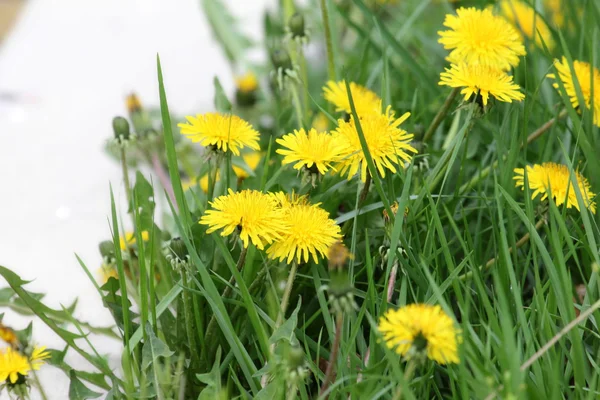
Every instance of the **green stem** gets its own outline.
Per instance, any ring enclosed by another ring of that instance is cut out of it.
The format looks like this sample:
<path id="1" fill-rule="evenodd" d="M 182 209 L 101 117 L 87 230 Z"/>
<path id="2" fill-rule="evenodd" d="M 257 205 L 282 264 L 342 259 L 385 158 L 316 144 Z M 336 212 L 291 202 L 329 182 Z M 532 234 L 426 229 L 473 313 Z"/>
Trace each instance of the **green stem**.
<path id="1" fill-rule="evenodd" d="M 212 200 L 213 199 L 214 191 L 216 183 L 219 166 L 219 160 L 215 158 L 214 166 L 214 170 L 210 170 L 210 167 L 209 170 L 209 183 L 207 196 L 208 200 Z M 210 165 L 210 160 L 209 162 L 209 167 Z"/>
<path id="2" fill-rule="evenodd" d="M 434 118 L 434 119 L 429 127 L 423 137 L 422 142 L 425 143 L 431 138 L 447 114 L 454 100 L 460 91 L 460 88 L 454 88 L 450 93 Z"/>
<path id="3" fill-rule="evenodd" d="M 323 395 L 327 390 L 332 382 L 335 371 L 335 368 L 339 351 L 342 333 L 343 318 L 343 314 L 340 312 L 338 312 L 336 318 L 336 323 L 334 340 L 332 344 L 332 350 L 331 348 L 329 363 L 328 363 L 325 375 L 324 380 L 319 392 L 319 396 L 323 396 Z"/>
<path id="4" fill-rule="evenodd" d="M 358 216 L 358 212 L 362 206 L 367 197 L 371 182 L 371 174 L 367 171 L 366 179 L 358 199 L 356 210 Z M 342 231 L 341 233 L 344 237 L 353 226 L 354 218 L 347 220 L 342 227 Z"/>
<path id="5" fill-rule="evenodd" d="M 182 283 L 184 287 L 183 295 L 183 299 L 185 320 L 186 332 L 188 340 L 188 345 L 190 350 L 191 364 L 195 365 L 197 357 L 197 346 L 195 338 L 195 334 L 193 328 L 193 313 L 192 306 L 189 289 L 189 283 L 185 266 L 182 266 L 181 271 Z"/>
<path id="6" fill-rule="evenodd" d="M 289 85 L 292 98 L 296 115 L 297 122 L 298 124 L 298 129 L 303 128 L 304 125 L 303 120 L 303 116 L 302 107 L 299 96 L 296 84 L 291 84 Z"/>
<path id="7" fill-rule="evenodd" d="M 290 384 L 286 398 L 288 400 L 293 400 L 297 398 L 297 385 L 295 382 Z"/>
<path id="8" fill-rule="evenodd" d="M 304 91 L 303 98 L 303 108 L 304 116 L 308 116 L 309 110 L 309 100 L 310 92 L 309 94 L 308 75 L 308 71 L 307 64 L 302 45 L 298 46 L 298 54 L 300 69 L 301 77 Z"/>
<path id="9" fill-rule="evenodd" d="M 413 359 L 412 359 L 408 361 L 408 364 L 405 370 L 404 377 L 405 384 L 408 386 L 409 382 L 413 377 L 417 366 L 417 362 Z M 400 386 L 396 392 L 393 398 L 393 400 L 400 400 L 402 396 L 402 386 Z"/>
<path id="10" fill-rule="evenodd" d="M 39 379 L 36 371 L 32 368 L 31 369 L 33 374 L 34 380 L 36 385 L 39 390 L 42 400 L 48 400 L 48 398 Z"/>
<path id="11" fill-rule="evenodd" d="M 293 286 L 293 283 L 297 272 L 298 264 L 295 260 L 292 264 L 291 268 L 281 301 L 280 310 L 276 321 L 275 330 L 280 327 L 283 321 L 287 309 Z"/>
<path id="12" fill-rule="evenodd" d="M 129 178 L 127 161 L 125 148 L 121 146 L 121 163 L 124 182 L 128 207 L 128 209 L 132 209 L 132 202 L 131 204 L 132 199 L 131 188 Z M 135 226 L 135 220 L 134 223 Z"/>
<path id="13" fill-rule="evenodd" d="M 336 77 L 334 55 L 332 41 L 331 29 L 330 25 L 329 16 L 327 5 L 327 0 L 320 0 L 321 13 L 322 15 L 324 31 L 326 42 L 327 55 L 328 65 L 328 78 L 332 81 L 336 81 Z"/>
<path id="14" fill-rule="evenodd" d="M 216 318 L 213 313 L 210 320 L 206 330 L 205 340 L 206 348 L 209 349 L 212 343 L 212 339 L 215 333 L 216 325 Z M 247 252 L 247 248 L 243 247 L 239 258 L 236 266 L 238 271 L 242 271 L 241 270 L 245 262 Z M 228 298 L 232 292 L 232 288 L 235 283 L 234 277 L 232 276 L 229 281 L 229 283 L 223 291 L 222 298 Z"/>

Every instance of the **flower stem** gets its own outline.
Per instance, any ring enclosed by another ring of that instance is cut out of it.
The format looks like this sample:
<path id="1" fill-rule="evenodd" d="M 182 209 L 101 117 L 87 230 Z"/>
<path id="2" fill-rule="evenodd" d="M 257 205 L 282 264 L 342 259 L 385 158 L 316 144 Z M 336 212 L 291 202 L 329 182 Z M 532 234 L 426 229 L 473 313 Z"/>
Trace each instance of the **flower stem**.
<path id="1" fill-rule="evenodd" d="M 193 366 L 196 362 L 197 354 L 197 346 L 194 333 L 192 321 L 193 315 L 190 293 L 187 289 L 189 288 L 189 283 L 186 268 L 182 266 L 181 271 L 182 283 L 184 287 L 183 296 L 184 312 L 185 318 L 186 332 L 188 339 L 188 344 L 190 351 L 191 363 Z"/>
<path id="2" fill-rule="evenodd" d="M 406 368 L 404 374 L 404 380 L 406 384 L 407 386 L 409 381 L 413 378 L 415 370 L 416 370 L 417 363 L 414 359 L 410 359 L 412 360 L 409 360 Z M 402 386 L 400 386 L 397 390 L 393 398 L 393 400 L 400 400 L 402 396 Z"/>
<path id="3" fill-rule="evenodd" d="M 295 260 L 292 264 L 288 278 L 281 301 L 280 310 L 276 321 L 275 330 L 280 327 L 282 323 L 285 316 L 291 294 L 292 289 L 298 266 L 298 264 Z"/>
<path id="4" fill-rule="evenodd" d="M 509 248 L 507 252 L 512 253 L 517 249 L 518 249 L 528 242 L 530 238 L 530 232 L 528 232 L 520 238 L 515 244 L 514 246 Z M 494 257 L 486 262 L 486 264 L 479 267 L 479 271 L 482 272 L 492 267 L 497 261 L 497 257 Z M 540 229 L 546 222 L 546 216 L 542 216 L 539 220 L 534 227 L 536 231 Z M 458 277 L 459 280 L 464 280 L 469 278 L 473 275 L 473 271 L 470 271 Z"/>
<path id="5" fill-rule="evenodd" d="M 322 396 L 327 390 L 332 382 L 335 371 L 335 368 L 339 351 L 342 333 L 343 315 L 341 312 L 338 312 L 336 316 L 336 323 L 334 340 L 332 344 L 332 348 L 330 354 L 330 358 L 327 366 L 325 375 L 324 380 L 319 392 L 319 396 Z"/>
<path id="6" fill-rule="evenodd" d="M 171 202 L 175 210 L 178 211 L 178 207 L 172 186 L 169 178 L 159 158 L 158 154 L 154 153 L 150 156 L 152 167 L 162 186 L 167 193 Z"/>
<path id="7" fill-rule="evenodd" d="M 320 0 L 321 13 L 322 15 L 324 32 L 326 41 L 327 56 L 328 64 L 328 76 L 329 80 L 334 81 L 336 80 L 335 64 L 334 57 L 332 41 L 331 29 L 329 19 L 329 15 L 327 5 L 327 0 Z"/>
<path id="8" fill-rule="evenodd" d="M 40 381 L 36 371 L 32 368 L 31 367 L 31 371 L 32 371 L 35 383 L 39 391 L 42 400 L 48 400 L 48 398 L 46 394 Z"/>
<path id="9" fill-rule="evenodd" d="M 557 121 L 563 118 L 567 115 L 566 109 L 563 109 L 557 116 L 549 120 L 533 132 L 528 136 L 525 144 L 529 145 L 531 143 L 537 139 L 550 129 Z M 492 170 L 498 166 L 498 161 L 496 160 L 493 164 L 485 168 L 476 176 L 461 186 L 459 190 L 459 194 L 463 194 L 479 183 L 480 181 L 484 179 L 489 175 Z M 505 155 L 501 157 L 504 160 L 507 156 Z M 520 148 L 522 149 L 525 145 L 523 143 Z"/>
<path id="10" fill-rule="evenodd" d="M 360 193 L 356 209 L 358 213 L 358 211 L 362 206 L 367 197 L 371 182 L 371 174 L 367 171 L 365 182 L 362 189 Z M 352 218 L 345 222 L 342 227 L 342 231 L 341 233 L 344 237 L 352 227 L 354 219 Z"/>
<path id="11" fill-rule="evenodd" d="M 215 315 L 213 314 L 210 320 L 206 330 L 205 341 L 207 349 L 210 349 L 213 336 L 214 336 L 216 327 L 217 326 L 216 321 Z M 244 265 L 247 253 L 247 247 L 243 247 L 240 254 L 236 267 L 239 272 Z M 229 297 L 232 291 L 232 288 L 235 282 L 235 277 L 234 279 L 233 274 L 229 281 L 229 283 L 223 291 L 222 298 L 226 298 Z M 206 362 L 206 356 L 204 360 Z"/>
<path id="12" fill-rule="evenodd" d="M 296 115 L 298 126 L 299 129 L 304 127 L 302 106 L 300 100 L 297 85 L 294 83 L 289 85 L 293 103 Z"/>
<path id="13" fill-rule="evenodd" d="M 132 196 L 130 183 L 129 178 L 127 161 L 125 148 L 121 146 L 121 163 L 124 182 L 126 193 L 128 208 L 132 208 Z M 134 223 L 135 226 L 135 220 Z"/>
<path id="14" fill-rule="evenodd" d="M 423 137 L 422 142 L 426 143 L 433 135 L 447 114 L 454 100 L 460 91 L 460 88 L 454 88 L 450 93 L 434 118 L 434 119 L 429 127 Z"/>
<path id="15" fill-rule="evenodd" d="M 209 176 L 209 183 L 207 196 L 208 200 L 212 200 L 213 198 L 217 177 L 219 165 L 219 160 L 215 160 L 214 165 L 214 170 L 209 170 L 210 175 Z M 210 166 L 210 162 L 209 160 L 209 164 Z"/>

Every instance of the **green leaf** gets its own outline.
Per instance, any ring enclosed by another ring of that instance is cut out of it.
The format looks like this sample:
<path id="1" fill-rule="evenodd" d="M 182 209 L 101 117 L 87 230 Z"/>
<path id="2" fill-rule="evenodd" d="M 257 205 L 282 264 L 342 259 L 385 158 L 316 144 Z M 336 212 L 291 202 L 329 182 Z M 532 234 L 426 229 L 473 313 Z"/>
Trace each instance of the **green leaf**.
<path id="1" fill-rule="evenodd" d="M 223 88 L 217 76 L 215 76 L 213 81 L 215 89 L 214 105 L 217 110 L 222 113 L 230 113 L 232 110 L 232 105 L 227 97 Z"/>
<path id="2" fill-rule="evenodd" d="M 175 353 L 169 349 L 167 345 L 163 342 L 155 335 L 151 325 L 148 322 L 145 327 L 148 338 L 148 342 L 144 343 L 142 350 L 142 369 L 147 369 L 150 365 L 155 363 L 161 357 L 167 358 L 173 355 Z"/>
<path id="3" fill-rule="evenodd" d="M 269 344 L 275 344 L 281 340 L 285 340 L 291 344 L 294 339 L 294 331 L 297 325 L 298 317 L 298 313 L 300 309 L 301 305 L 301 299 L 298 303 L 296 308 L 291 315 L 278 329 L 274 331 L 272 335 L 269 339 Z"/>
<path id="4" fill-rule="evenodd" d="M 219 398 L 221 391 L 221 374 L 220 370 L 221 352 L 221 348 L 218 348 L 215 357 L 215 361 L 212 368 L 210 372 L 202 374 L 197 374 L 196 376 L 200 382 L 204 383 L 206 386 L 199 395 L 198 400 L 211 400 Z"/>
<path id="5" fill-rule="evenodd" d="M 230 14 L 224 3 L 220 0 L 202 0 L 202 5 L 206 17 L 211 26 L 214 35 L 216 39 L 221 45 L 227 57 L 232 63 L 239 62 L 241 57 L 246 49 L 250 46 L 251 41 L 240 33 L 236 28 L 239 26 L 236 22 L 234 17 Z"/>
<path id="6" fill-rule="evenodd" d="M 71 370 L 69 374 L 70 378 L 69 395 L 69 400 L 78 400 L 93 399 L 98 398 L 102 394 L 93 391 L 86 387 L 78 378 L 76 374 L 75 370 Z"/>
<path id="7" fill-rule="evenodd" d="M 134 187 L 134 192 L 140 220 L 140 224 L 137 226 L 137 230 L 146 231 L 150 232 L 153 226 L 155 205 L 153 188 L 140 171 L 136 171 L 136 179 Z"/>

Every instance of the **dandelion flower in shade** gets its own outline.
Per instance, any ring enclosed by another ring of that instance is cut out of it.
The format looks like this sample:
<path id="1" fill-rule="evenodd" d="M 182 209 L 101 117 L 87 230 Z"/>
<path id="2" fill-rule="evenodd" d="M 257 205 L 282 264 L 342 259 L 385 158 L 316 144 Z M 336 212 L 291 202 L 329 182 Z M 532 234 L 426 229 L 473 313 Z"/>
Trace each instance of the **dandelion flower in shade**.
<path id="1" fill-rule="evenodd" d="M 523 37 L 533 41 L 538 47 L 543 48 L 543 43 L 551 50 L 554 46 L 554 42 L 552 37 L 552 33 L 542 18 L 533 7 L 526 3 L 516 0 L 503 0 L 498 3 L 500 12 Z"/>
<path id="2" fill-rule="evenodd" d="M 473 94 L 477 95 L 481 95 L 484 105 L 487 105 L 488 99 L 490 95 L 503 102 L 512 102 L 512 100 L 522 101 L 526 96 L 518 90 L 521 88 L 513 82 L 513 78 L 504 71 L 498 68 L 484 65 L 462 63 L 458 65 L 453 65 L 440 74 L 440 80 L 439 85 L 444 85 L 456 88 L 464 87 L 460 93 L 465 95 L 464 99 L 468 100 Z"/>
<path id="3" fill-rule="evenodd" d="M 402 161 L 409 162 L 413 157 L 407 153 L 417 153 L 417 150 L 409 144 L 414 135 L 408 133 L 399 127 L 411 114 L 407 113 L 396 119 L 389 106 L 385 114 L 371 114 L 360 118 L 360 123 L 369 151 L 377 169 L 383 178 L 387 169 L 394 173 L 397 171 L 395 165 L 399 165 Z M 367 164 L 365 155 L 362 150 L 355 120 L 352 118 L 348 121 L 338 120 L 338 127 L 333 135 L 335 139 L 341 146 L 340 161 L 336 167 L 342 176 L 347 175 L 349 181 L 357 172 L 360 172 L 360 179 L 365 183 L 367 174 Z"/>
<path id="4" fill-rule="evenodd" d="M 251 152 L 242 154 L 242 158 L 248 169 L 253 172 L 258 166 L 261 160 L 261 156 L 260 152 Z M 247 170 L 239 166 L 233 165 L 232 164 L 232 168 L 236 176 L 240 179 L 244 179 L 249 177 L 250 175 Z"/>
<path id="5" fill-rule="evenodd" d="M 268 256 L 273 259 L 285 260 L 289 264 L 294 261 L 300 264 L 309 262 L 311 256 L 316 264 L 320 258 L 327 257 L 330 247 L 341 239 L 340 228 L 329 216 L 328 212 L 321 208 L 319 204 L 312 205 L 305 201 L 293 201 L 281 208 L 284 212 L 284 218 L 287 228 L 280 238 L 275 241 L 267 250 Z"/>
<path id="6" fill-rule="evenodd" d="M 331 168 L 333 163 L 339 160 L 340 150 L 340 146 L 337 140 L 331 134 L 324 132 L 318 132 L 313 128 L 307 132 L 303 129 L 297 130 L 278 139 L 275 141 L 283 147 L 275 151 L 279 154 L 284 155 L 283 164 L 295 163 L 293 168 L 300 171 L 304 166 L 311 171 L 324 174 Z"/>
<path id="7" fill-rule="evenodd" d="M 103 263 L 99 269 L 98 271 L 100 280 L 103 284 L 107 282 L 111 277 L 117 279 L 119 278 L 118 273 L 114 265 L 115 264 Z"/>
<path id="8" fill-rule="evenodd" d="M 212 146 L 225 152 L 230 151 L 235 155 L 240 155 L 240 149 L 248 147 L 254 150 L 260 150 L 259 143 L 259 132 L 254 129 L 248 122 L 233 114 L 207 113 L 205 114 L 200 114 L 195 117 L 191 116 L 186 117 L 188 122 L 178 124 L 181 130 L 181 134 L 186 136 L 194 142 L 198 142 L 204 146 Z"/>
<path id="9" fill-rule="evenodd" d="M 462 7 L 457 10 L 457 15 L 447 14 L 443 25 L 451 29 L 437 32 L 440 36 L 439 43 L 443 44 L 445 49 L 451 50 L 448 60 L 452 63 L 457 64 L 463 62 L 487 65 L 507 70 L 519 64 L 519 57 L 526 54 L 522 41 L 521 35 L 502 17 L 493 15 L 492 11 L 488 9 L 481 10 L 474 8 L 466 8 Z"/>
<path id="10" fill-rule="evenodd" d="M 578 210 L 580 210 L 575 189 L 572 182 L 569 170 L 567 166 L 550 162 L 535 165 L 526 167 L 528 186 L 532 193 L 532 200 L 541 194 L 541 200 L 545 200 L 551 194 L 557 206 L 559 206 L 566 203 L 567 208 L 575 207 Z M 596 211 L 596 204 L 592 199 L 596 196 L 591 190 L 589 182 L 578 171 L 574 171 L 578 187 L 583 199 L 584 204 L 594 215 Z M 524 190 L 525 182 L 525 169 L 521 168 L 516 168 L 514 178 L 516 187 L 522 187 Z"/>
<path id="11" fill-rule="evenodd" d="M 125 251 L 129 248 L 136 244 L 136 236 L 135 232 L 126 232 L 125 237 L 121 236 L 120 237 L 120 246 L 121 250 Z M 142 234 L 142 240 L 146 243 L 149 239 L 149 235 L 148 231 L 142 231 L 141 236 Z"/>
<path id="12" fill-rule="evenodd" d="M 382 335 L 388 348 L 393 349 L 397 353 L 409 359 L 424 355 L 440 364 L 459 363 L 458 346 L 460 339 L 460 331 L 455 328 L 452 318 L 443 311 L 440 306 L 434 306 L 422 304 L 411 304 L 395 310 L 388 310 L 380 319 L 378 328 Z"/>
<path id="13" fill-rule="evenodd" d="M 328 132 L 329 130 L 329 120 L 326 115 L 322 113 L 318 113 L 314 118 L 312 122 L 312 128 L 316 129 L 318 133 L 319 132 Z"/>
<path id="14" fill-rule="evenodd" d="M 377 94 L 366 88 L 351 81 L 349 85 L 356 111 L 359 116 L 370 114 L 376 114 L 381 112 L 382 105 L 382 101 Z M 328 81 L 325 87 L 323 87 L 324 97 L 328 102 L 336 106 L 336 111 L 343 111 L 351 115 L 351 109 L 345 81 Z"/>
<path id="15" fill-rule="evenodd" d="M 36 347 L 33 352 L 31 358 L 29 358 L 10 347 L 0 351 L 0 381 L 8 381 L 12 384 L 16 383 L 20 376 L 27 376 L 30 371 L 39 369 L 45 362 L 44 360 L 50 357 L 49 353 L 45 351 L 45 347 Z"/>
<path id="16" fill-rule="evenodd" d="M 285 230 L 284 213 L 273 197 L 255 190 L 244 190 L 240 192 L 233 192 L 230 188 L 228 195 L 219 196 L 210 204 L 212 208 L 205 213 L 199 223 L 209 226 L 207 233 L 211 233 L 222 228 L 221 236 L 228 236 L 237 230 L 245 248 L 247 248 L 250 241 L 258 248 L 262 250 L 266 244 L 271 243 L 275 240 L 281 238 L 281 233 Z"/>
<path id="17" fill-rule="evenodd" d="M 576 88 L 575 77 L 580 87 L 585 106 L 588 110 L 593 108 L 593 120 L 595 125 L 600 127 L 600 70 L 591 66 L 590 64 L 585 62 L 574 60 L 573 63 L 574 77 L 571 71 L 567 59 L 563 56 L 562 61 L 556 60 L 554 64 L 558 72 L 559 77 L 562 82 L 573 107 L 581 112 Z M 549 74 L 547 76 L 556 80 L 556 74 Z M 560 87 L 557 81 L 553 86 L 558 89 Z M 592 86 L 594 90 L 594 95 L 592 98 Z"/>
<path id="18" fill-rule="evenodd" d="M 255 74 L 251 72 L 249 72 L 241 76 L 236 77 L 235 81 L 237 89 L 241 92 L 247 93 L 255 91 L 258 87 L 258 81 Z"/>

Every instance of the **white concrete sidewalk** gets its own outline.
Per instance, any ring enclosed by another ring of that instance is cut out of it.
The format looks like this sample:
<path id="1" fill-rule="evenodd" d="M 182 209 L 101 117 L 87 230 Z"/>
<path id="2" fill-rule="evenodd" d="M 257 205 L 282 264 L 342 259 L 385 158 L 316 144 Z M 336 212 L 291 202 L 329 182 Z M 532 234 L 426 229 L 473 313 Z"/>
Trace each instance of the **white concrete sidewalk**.
<path id="1" fill-rule="evenodd" d="M 204 111 L 212 108 L 212 78 L 218 74 L 226 89 L 232 87 L 231 72 L 219 47 L 212 39 L 198 0 L 30 0 L 22 17 L 0 51 L 0 184 L 2 188 L 0 203 L 0 264 L 13 269 L 25 279 L 36 279 L 27 288 L 33 291 L 47 293 L 46 302 L 53 307 L 69 304 L 79 297 L 78 316 L 99 325 L 110 325 L 111 319 L 74 256 L 75 251 L 93 271 L 101 264 L 96 244 L 109 236 L 107 217 L 110 211 L 109 186 L 111 182 L 121 205 L 124 197 L 119 166 L 103 152 L 103 144 L 112 135 L 111 120 L 114 115 L 125 113 L 124 96 L 131 91 L 137 92 L 144 104 L 157 105 L 156 54 L 160 53 L 170 109 L 179 113 Z M 261 28 L 263 7 L 274 0 L 225 0 L 240 21 L 243 30 L 258 38 Z M 62 372 L 47 366 L 40 374 L 51 399 L 68 399 L 68 381 Z M 40 344 L 58 348 L 62 342 L 37 320 L 34 324 L 34 338 Z M 111 355 L 111 365 L 119 366 L 120 343 L 109 340 L 96 340 L 98 351 Z M 7 311 L 4 323 L 24 328 L 29 320 Z M 71 355 L 69 359 L 77 368 L 85 369 L 85 362 Z"/>

